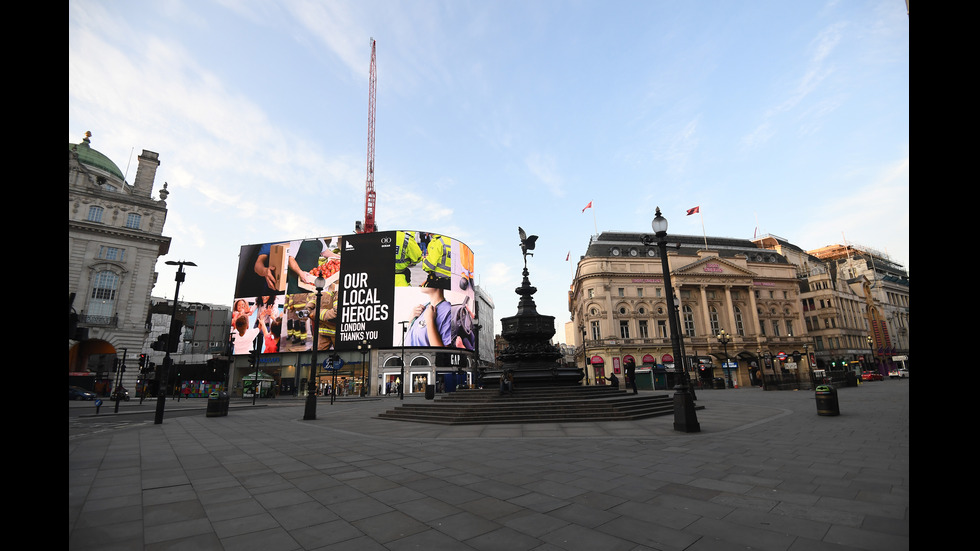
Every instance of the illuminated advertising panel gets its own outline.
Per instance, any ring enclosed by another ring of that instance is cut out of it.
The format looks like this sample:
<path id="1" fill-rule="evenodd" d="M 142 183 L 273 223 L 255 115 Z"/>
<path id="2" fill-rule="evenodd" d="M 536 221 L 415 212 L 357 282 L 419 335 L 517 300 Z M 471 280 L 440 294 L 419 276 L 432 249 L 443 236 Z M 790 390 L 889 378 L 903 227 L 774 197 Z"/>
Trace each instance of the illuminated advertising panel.
<path id="1" fill-rule="evenodd" d="M 366 341 L 374 348 L 390 348 L 403 346 L 410 347 L 434 347 L 474 350 L 476 345 L 474 327 L 474 254 L 466 244 L 441 234 L 406 230 L 318 238 L 242 246 L 240 256 L 233 309 L 232 332 L 235 354 L 246 354 L 256 346 L 263 353 L 311 351 L 315 330 L 318 350 L 354 350 Z M 325 279 L 318 310 L 315 283 L 318 275 Z"/>

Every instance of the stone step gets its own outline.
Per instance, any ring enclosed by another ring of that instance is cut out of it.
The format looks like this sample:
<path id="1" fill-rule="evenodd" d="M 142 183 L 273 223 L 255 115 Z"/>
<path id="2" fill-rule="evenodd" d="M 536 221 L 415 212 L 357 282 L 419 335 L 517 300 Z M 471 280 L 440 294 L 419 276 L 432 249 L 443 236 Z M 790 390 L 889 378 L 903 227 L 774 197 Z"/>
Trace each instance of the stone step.
<path id="1" fill-rule="evenodd" d="M 534 392 L 529 390 L 510 396 L 499 396 L 498 391 L 460 391 L 470 393 L 462 396 L 446 397 L 434 402 L 405 404 L 377 416 L 382 419 L 443 424 L 450 425 L 518 423 L 574 422 L 630 420 L 673 414 L 673 400 L 669 394 L 649 394 L 633 395 L 617 389 L 611 391 L 574 391 L 570 393 L 558 390 L 542 389 Z"/>
<path id="2" fill-rule="evenodd" d="M 611 396 L 627 396 L 627 391 L 611 387 L 573 387 L 543 388 L 528 387 L 520 389 L 510 394 L 501 396 L 498 389 L 472 389 L 460 390 L 444 395 L 439 401 L 474 402 L 489 402 L 501 400 L 550 400 L 607 398 Z"/>

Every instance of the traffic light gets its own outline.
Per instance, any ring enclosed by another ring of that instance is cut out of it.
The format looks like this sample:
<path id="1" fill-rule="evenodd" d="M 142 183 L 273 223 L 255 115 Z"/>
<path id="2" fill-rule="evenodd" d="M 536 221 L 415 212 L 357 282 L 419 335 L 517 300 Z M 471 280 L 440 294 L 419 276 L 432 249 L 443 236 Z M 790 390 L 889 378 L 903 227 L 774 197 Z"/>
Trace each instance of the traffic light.
<path id="1" fill-rule="evenodd" d="M 160 334 L 155 342 L 151 344 L 151 349 L 158 351 L 165 352 L 167 351 L 169 336 L 168 334 Z"/>
<path id="2" fill-rule="evenodd" d="M 146 368 L 147 362 L 147 355 L 145 354 L 140 354 L 139 357 L 139 362 L 138 364 L 141 371 Z"/>

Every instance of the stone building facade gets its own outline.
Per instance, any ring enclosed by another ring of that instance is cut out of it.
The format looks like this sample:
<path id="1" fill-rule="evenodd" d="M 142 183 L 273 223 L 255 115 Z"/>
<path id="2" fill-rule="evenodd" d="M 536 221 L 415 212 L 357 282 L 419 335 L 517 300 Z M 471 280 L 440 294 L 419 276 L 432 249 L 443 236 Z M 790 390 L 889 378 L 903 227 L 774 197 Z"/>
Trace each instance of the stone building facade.
<path id="1" fill-rule="evenodd" d="M 797 268 L 778 252 L 761 249 L 748 240 L 696 236 L 668 235 L 668 258 L 674 290 L 665 288 L 660 252 L 656 245 L 646 245 L 640 233 L 604 232 L 592 238 L 586 254 L 580 258 L 568 298 L 579 365 L 586 365 L 587 384 L 604 384 L 614 373 L 621 381 L 623 364 L 628 356 L 635 360 L 642 384 L 645 378 L 655 388 L 671 388 L 682 363 L 672 357 L 666 293 L 674 292 L 683 340 L 685 365 L 693 379 L 705 384 L 717 384 L 717 378 L 729 379 L 739 386 L 762 385 L 764 380 L 810 382 L 810 371 L 805 348 L 808 342 L 803 325 Z M 726 349 L 716 338 L 723 330 L 732 337 Z M 728 358 L 731 372 L 722 368 Z"/>
<path id="2" fill-rule="evenodd" d="M 116 164 L 103 154 L 91 148 L 88 132 L 81 143 L 69 145 L 69 373 L 107 381 L 115 359 L 122 360 L 125 353 L 127 370 L 123 382 L 131 390 L 136 378 L 136 364 L 147 330 L 147 314 L 151 290 L 157 278 L 155 267 L 158 256 L 167 254 L 172 239 L 162 235 L 167 214 L 166 183 L 159 192 L 159 200 L 152 197 L 155 175 L 160 162 L 157 152 L 143 150 L 138 159 L 138 167 L 133 184 L 128 183 Z"/>

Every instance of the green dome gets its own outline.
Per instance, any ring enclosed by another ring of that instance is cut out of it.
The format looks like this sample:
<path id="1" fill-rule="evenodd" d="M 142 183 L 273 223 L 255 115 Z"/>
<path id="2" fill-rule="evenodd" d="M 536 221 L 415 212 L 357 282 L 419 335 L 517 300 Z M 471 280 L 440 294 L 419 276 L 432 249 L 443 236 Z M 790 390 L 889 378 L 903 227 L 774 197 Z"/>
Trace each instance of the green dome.
<path id="1" fill-rule="evenodd" d="M 123 174 L 114 162 L 104 155 L 90 147 L 89 138 L 90 134 L 86 132 L 86 136 L 81 143 L 77 144 L 69 143 L 69 150 L 77 149 L 78 158 L 81 163 L 90 166 L 103 170 L 116 177 L 123 183 L 125 179 Z"/>

